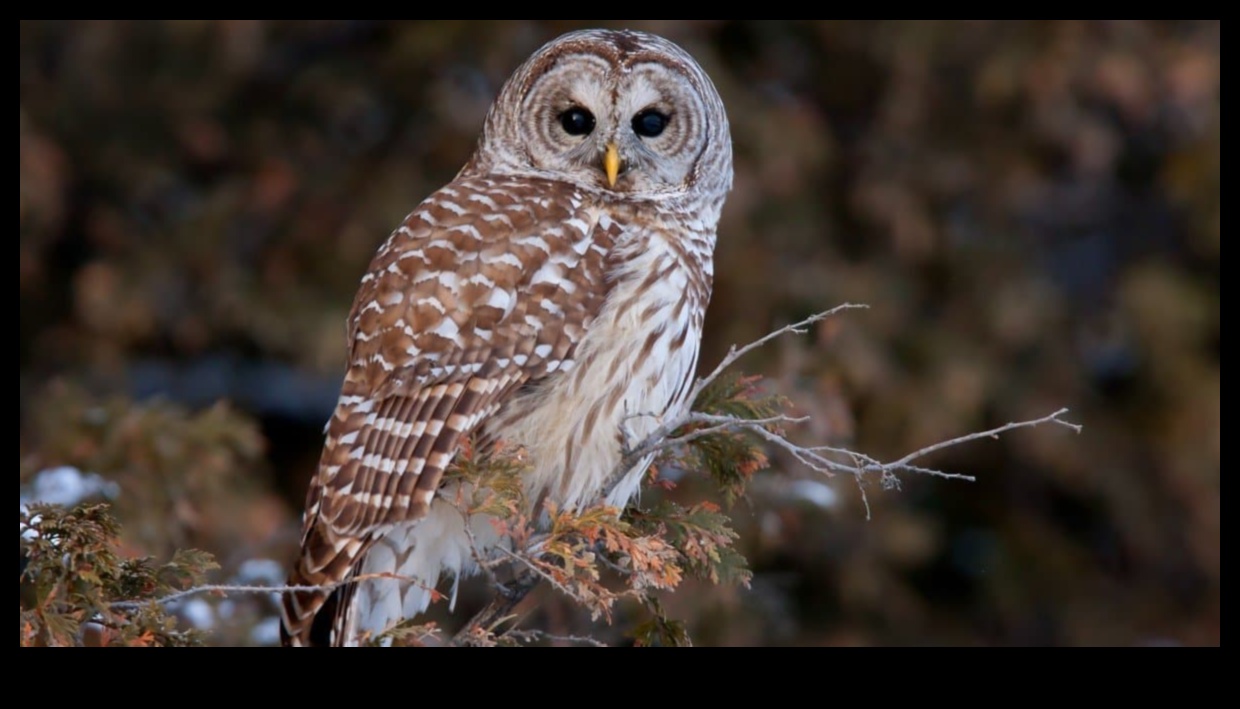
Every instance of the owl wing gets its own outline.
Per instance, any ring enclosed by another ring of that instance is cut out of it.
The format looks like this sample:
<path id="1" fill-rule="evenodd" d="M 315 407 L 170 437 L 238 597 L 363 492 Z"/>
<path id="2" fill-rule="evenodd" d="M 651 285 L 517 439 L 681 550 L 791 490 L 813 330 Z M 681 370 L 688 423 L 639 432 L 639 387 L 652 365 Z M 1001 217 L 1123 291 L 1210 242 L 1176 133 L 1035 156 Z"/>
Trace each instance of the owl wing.
<path id="1" fill-rule="evenodd" d="M 349 364 L 338 405 L 328 424 L 320 466 L 311 484 L 304 521 L 301 559 L 290 578 L 290 586 L 325 586 L 347 580 L 380 528 L 425 517 L 445 470 L 461 442 L 521 386 L 572 366 L 572 353 L 603 304 L 609 287 L 605 261 L 614 240 L 615 225 L 586 204 L 586 199 L 564 183 L 529 179 L 473 178 L 458 181 L 438 191 L 412 212 L 377 253 L 356 297 L 349 320 Z M 308 643 L 316 619 L 331 594 L 306 590 L 285 595 L 284 630 L 286 643 Z"/>

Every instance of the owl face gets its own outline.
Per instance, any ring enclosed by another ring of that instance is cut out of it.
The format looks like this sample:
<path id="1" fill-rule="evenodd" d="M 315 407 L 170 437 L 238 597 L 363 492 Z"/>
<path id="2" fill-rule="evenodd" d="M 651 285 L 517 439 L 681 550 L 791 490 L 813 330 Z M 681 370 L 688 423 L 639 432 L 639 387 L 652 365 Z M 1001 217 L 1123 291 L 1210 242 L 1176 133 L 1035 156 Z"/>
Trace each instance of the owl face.
<path id="1" fill-rule="evenodd" d="M 534 173 L 629 196 L 664 196 L 704 192 L 726 192 L 731 180 L 731 150 L 726 115 L 714 86 L 694 60 L 678 46 L 656 36 L 634 32 L 590 30 L 568 34 L 539 49 L 509 80 L 488 117 L 480 149 L 494 158 L 492 169 Z"/>

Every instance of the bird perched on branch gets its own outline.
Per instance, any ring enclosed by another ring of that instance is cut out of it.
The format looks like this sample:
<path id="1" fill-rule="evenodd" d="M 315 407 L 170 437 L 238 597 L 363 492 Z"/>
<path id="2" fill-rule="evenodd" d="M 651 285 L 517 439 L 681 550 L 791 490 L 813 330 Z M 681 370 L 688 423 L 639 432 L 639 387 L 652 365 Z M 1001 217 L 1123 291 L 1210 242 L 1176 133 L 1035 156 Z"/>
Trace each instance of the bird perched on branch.
<path id="1" fill-rule="evenodd" d="M 716 224 L 733 176 L 728 122 L 721 99 L 703 69 L 684 50 L 663 38 L 639 32 L 594 30 L 569 33 L 540 48 L 509 78 L 489 112 L 476 151 L 454 180 L 419 204 L 379 250 L 361 284 L 348 321 L 348 369 L 306 503 L 301 550 L 288 584 L 323 588 L 285 594 L 282 637 L 288 645 L 350 645 L 424 611 L 441 576 L 476 572 L 475 553 L 502 543 L 484 515 L 467 518 L 451 504 L 442 476 L 465 441 L 519 446 L 526 458 L 525 493 L 529 500 L 549 499 L 568 510 L 603 501 L 622 508 L 637 490 L 649 459 L 611 479 L 623 456 L 622 426 L 637 442 L 688 404 L 705 311 L 710 296 Z"/>

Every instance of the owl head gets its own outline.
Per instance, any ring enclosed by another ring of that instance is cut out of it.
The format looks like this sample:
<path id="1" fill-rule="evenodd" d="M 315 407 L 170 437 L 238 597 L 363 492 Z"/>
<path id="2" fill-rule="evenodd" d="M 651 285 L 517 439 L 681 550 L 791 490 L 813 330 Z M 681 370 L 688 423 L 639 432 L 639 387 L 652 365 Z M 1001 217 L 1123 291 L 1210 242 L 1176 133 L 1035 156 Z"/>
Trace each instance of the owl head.
<path id="1" fill-rule="evenodd" d="M 525 174 L 570 182 L 579 187 L 612 193 L 619 197 L 660 199 L 695 198 L 721 203 L 732 182 L 732 153 L 728 122 L 721 99 L 709 77 L 687 52 L 664 38 L 636 31 L 586 30 L 566 34 L 541 47 L 508 79 L 488 114 L 476 154 L 463 172 Z"/>

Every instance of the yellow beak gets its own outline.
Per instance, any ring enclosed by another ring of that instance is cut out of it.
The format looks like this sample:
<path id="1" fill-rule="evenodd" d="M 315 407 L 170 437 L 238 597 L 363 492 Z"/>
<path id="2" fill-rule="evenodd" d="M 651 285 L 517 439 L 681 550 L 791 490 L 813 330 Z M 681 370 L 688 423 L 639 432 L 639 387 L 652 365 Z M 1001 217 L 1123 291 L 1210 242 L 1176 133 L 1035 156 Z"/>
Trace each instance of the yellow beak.
<path id="1" fill-rule="evenodd" d="M 618 176 L 621 162 L 617 145 L 610 142 L 607 146 L 603 161 L 603 166 L 607 176 L 609 187 L 614 187 Z"/>

